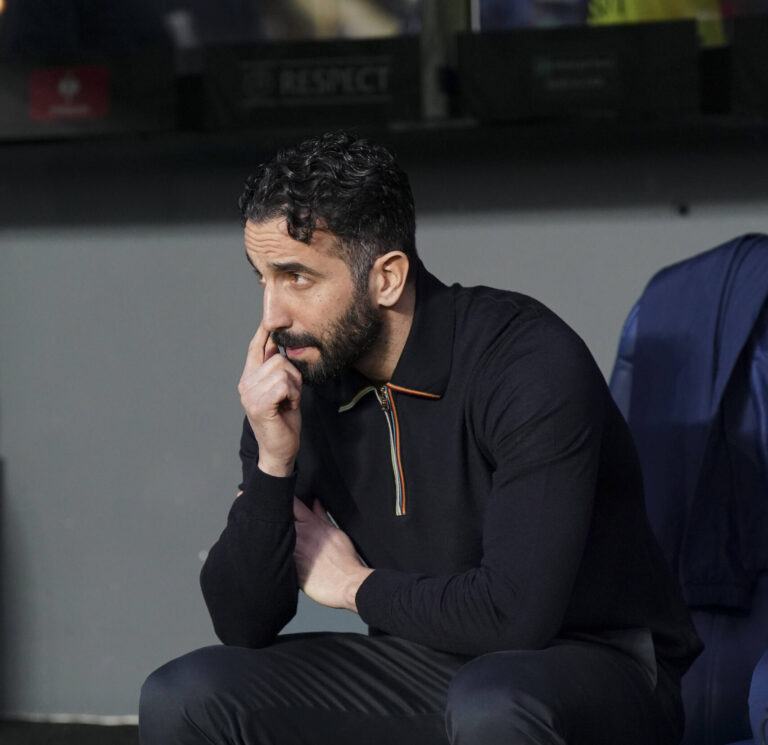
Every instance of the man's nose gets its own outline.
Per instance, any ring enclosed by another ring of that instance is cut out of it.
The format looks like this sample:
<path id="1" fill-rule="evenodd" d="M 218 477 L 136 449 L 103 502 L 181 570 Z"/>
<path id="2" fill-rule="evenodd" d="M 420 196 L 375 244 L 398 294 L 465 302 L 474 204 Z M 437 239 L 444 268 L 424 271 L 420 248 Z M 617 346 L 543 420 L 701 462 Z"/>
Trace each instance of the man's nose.
<path id="1" fill-rule="evenodd" d="M 287 328 L 291 325 L 291 320 L 284 303 L 281 300 L 279 293 L 272 288 L 266 287 L 264 291 L 263 300 L 263 310 L 262 323 L 265 329 L 270 332 Z"/>

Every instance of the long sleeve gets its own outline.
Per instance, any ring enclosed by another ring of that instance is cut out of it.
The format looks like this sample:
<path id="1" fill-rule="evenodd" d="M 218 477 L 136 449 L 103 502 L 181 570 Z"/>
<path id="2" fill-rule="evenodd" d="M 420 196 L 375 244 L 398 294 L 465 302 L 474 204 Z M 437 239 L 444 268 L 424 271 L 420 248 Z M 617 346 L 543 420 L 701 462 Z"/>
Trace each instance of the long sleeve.
<path id="1" fill-rule="evenodd" d="M 605 400 L 600 374 L 582 343 L 571 332 L 550 326 L 539 332 L 501 341 L 485 355 L 473 379 L 482 381 L 469 396 L 470 428 L 492 465 L 492 487 L 487 497 L 482 532 L 482 557 L 478 565 L 458 574 L 434 576 L 384 569 L 376 569 L 357 591 L 357 603 L 361 618 L 374 627 L 430 646 L 457 653 L 478 654 L 498 649 L 537 648 L 546 644 L 560 631 L 572 594 L 590 529 L 600 457 Z"/>
<path id="2" fill-rule="evenodd" d="M 256 441 L 246 420 L 243 430 L 240 453 L 243 469 L 242 494 L 236 498 L 230 510 L 226 526 L 219 539 L 211 549 L 201 572 L 201 588 L 217 634 L 223 643 L 254 648 L 268 645 L 296 613 L 298 587 L 293 554 L 295 542 L 293 515 L 293 499 L 296 477 L 278 478 L 266 474 L 258 469 L 258 451 Z"/>

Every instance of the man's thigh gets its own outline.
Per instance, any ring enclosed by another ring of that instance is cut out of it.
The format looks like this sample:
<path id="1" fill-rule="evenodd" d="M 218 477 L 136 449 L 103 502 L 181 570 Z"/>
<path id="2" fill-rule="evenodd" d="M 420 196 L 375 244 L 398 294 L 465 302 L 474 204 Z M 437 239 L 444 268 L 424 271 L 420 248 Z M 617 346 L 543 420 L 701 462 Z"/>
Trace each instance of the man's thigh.
<path id="1" fill-rule="evenodd" d="M 654 685 L 640 664 L 621 652 L 602 645 L 586 643 L 562 643 L 541 650 L 496 652 L 479 657 L 467 663 L 455 676 L 449 691 L 446 720 L 450 742 L 454 745 L 564 745 L 662 745 L 680 742 L 683 721 L 678 684 L 659 670 L 658 684 Z"/>
<path id="2" fill-rule="evenodd" d="M 236 743 L 240 745 L 343 745 L 361 742 L 372 745 L 446 745 L 444 713 L 447 692 L 452 678 L 468 658 L 442 653 L 394 637 L 351 634 L 305 634 L 280 637 L 274 645 L 258 650 L 220 646 L 204 648 L 168 663 L 150 676 L 142 689 L 140 709 L 140 736 L 142 745 L 191 745 L 195 743 Z"/>

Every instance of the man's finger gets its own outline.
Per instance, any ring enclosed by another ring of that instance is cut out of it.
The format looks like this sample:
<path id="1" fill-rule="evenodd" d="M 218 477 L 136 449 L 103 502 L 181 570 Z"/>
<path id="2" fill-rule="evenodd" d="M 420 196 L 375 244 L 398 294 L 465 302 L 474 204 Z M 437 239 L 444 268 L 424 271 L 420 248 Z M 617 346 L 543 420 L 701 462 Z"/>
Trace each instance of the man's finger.
<path id="1" fill-rule="evenodd" d="M 271 334 L 267 334 L 267 338 L 265 342 L 264 350 L 264 354 L 263 358 L 265 362 L 272 357 L 279 354 L 279 349 Z"/>
<path id="2" fill-rule="evenodd" d="M 297 386 L 301 387 L 303 380 L 300 372 L 290 361 L 278 354 L 271 356 L 276 358 L 271 362 L 271 358 L 267 359 L 264 364 L 264 368 L 265 374 L 274 370 L 285 371 Z"/>
<path id="3" fill-rule="evenodd" d="M 294 496 L 294 517 L 296 520 L 305 522 L 310 519 L 312 519 L 312 511 L 306 506 L 302 500 Z"/>
<path id="4" fill-rule="evenodd" d="M 312 510 L 317 517 L 330 524 L 330 520 L 329 519 L 326 511 L 318 499 L 316 499 L 313 504 L 313 508 Z"/>
<path id="5" fill-rule="evenodd" d="M 242 394 L 257 385 L 270 385 L 270 379 L 277 375 L 281 376 L 286 375 L 300 391 L 303 383 L 301 374 L 296 367 L 279 355 L 274 358 L 250 369 L 247 363 L 238 385 L 238 390 Z"/>
<path id="6" fill-rule="evenodd" d="M 270 338 L 268 333 L 262 324 L 260 324 L 249 345 L 247 355 L 245 366 L 246 371 L 251 370 L 261 365 L 265 360 L 265 347 Z"/>
<path id="7" fill-rule="evenodd" d="M 300 408 L 301 394 L 301 384 L 283 369 L 278 369 L 258 382 L 260 393 L 259 402 L 264 411 L 294 410 Z"/>

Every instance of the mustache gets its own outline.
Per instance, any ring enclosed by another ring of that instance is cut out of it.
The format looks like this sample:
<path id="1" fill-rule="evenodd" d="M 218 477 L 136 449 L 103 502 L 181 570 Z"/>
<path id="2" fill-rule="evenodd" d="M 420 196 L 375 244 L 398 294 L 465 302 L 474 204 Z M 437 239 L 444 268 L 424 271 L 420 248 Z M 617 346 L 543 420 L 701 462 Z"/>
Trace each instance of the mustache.
<path id="1" fill-rule="evenodd" d="M 319 339 L 307 333 L 302 333 L 298 334 L 285 331 L 274 331 L 271 335 L 274 342 L 278 345 L 284 347 L 316 347 L 322 350 L 322 345 Z"/>

